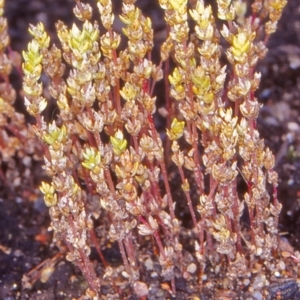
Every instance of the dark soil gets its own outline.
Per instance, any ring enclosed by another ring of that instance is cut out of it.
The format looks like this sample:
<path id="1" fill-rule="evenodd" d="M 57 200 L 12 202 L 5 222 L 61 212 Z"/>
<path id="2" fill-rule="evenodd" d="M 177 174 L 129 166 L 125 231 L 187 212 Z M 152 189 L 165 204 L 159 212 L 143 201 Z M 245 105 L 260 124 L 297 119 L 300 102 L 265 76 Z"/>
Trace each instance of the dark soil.
<path id="1" fill-rule="evenodd" d="M 276 167 L 280 180 L 278 195 L 283 207 L 280 219 L 280 232 L 296 250 L 300 250 L 300 113 L 300 4 L 298 0 L 289 0 L 278 27 L 278 31 L 273 35 L 268 44 L 270 50 L 265 60 L 259 63 L 259 70 L 262 74 L 262 80 L 257 96 L 261 102 L 265 104 L 258 121 L 258 127 L 267 145 L 272 149 L 276 156 Z M 37 191 L 30 191 L 20 194 L 0 186 L 0 299 L 6 300 L 21 299 L 42 300 L 79 298 L 83 294 L 87 286 L 78 269 L 68 262 L 62 256 L 57 256 L 58 250 L 51 242 L 51 234 L 47 230 L 50 222 L 47 209 Z M 9 24 L 12 49 L 20 52 L 25 49 L 30 38 L 26 30 L 29 23 L 43 22 L 51 36 L 55 41 L 55 21 L 59 19 L 64 20 L 69 26 L 73 21 L 72 9 L 74 5 L 74 0 L 6 0 L 6 14 Z M 48 263 L 50 272 L 53 265 L 54 274 L 44 283 L 36 279 L 40 277 L 41 273 L 28 273 L 42 262 Z M 137 1 L 155 21 L 158 36 L 162 23 L 150 0 Z M 119 253 L 115 250 L 115 254 L 108 253 L 106 259 L 119 260 Z M 12 77 L 15 88 L 20 89 L 20 81 L 13 73 Z M 17 105 L 19 110 L 23 110 L 22 98 Z"/>

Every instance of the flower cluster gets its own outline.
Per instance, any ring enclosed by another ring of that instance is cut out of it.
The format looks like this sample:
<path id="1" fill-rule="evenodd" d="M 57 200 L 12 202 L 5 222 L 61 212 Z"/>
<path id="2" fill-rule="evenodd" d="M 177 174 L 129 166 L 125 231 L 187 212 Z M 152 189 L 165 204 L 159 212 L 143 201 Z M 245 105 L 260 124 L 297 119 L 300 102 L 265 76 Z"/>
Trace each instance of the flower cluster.
<path id="1" fill-rule="evenodd" d="M 4 12 L 4 0 L 0 1 L 0 76 L 1 80 L 0 87 L 0 172 L 0 179 L 3 184 L 9 186 L 12 190 L 21 192 L 26 185 L 34 190 L 34 187 L 31 176 L 31 168 L 35 159 L 41 159 L 41 148 L 36 142 L 35 136 L 31 128 L 26 124 L 24 114 L 16 111 L 14 104 L 17 98 L 17 94 L 10 82 L 10 74 L 14 68 L 20 72 L 21 57 L 18 53 L 11 50 L 9 46 L 10 40 L 8 33 L 8 28 L 7 19 L 3 16 Z"/>
<path id="2" fill-rule="evenodd" d="M 241 284 L 250 291 L 257 274 L 250 270 L 254 263 L 273 271 L 273 253 L 276 249 L 278 217 L 281 207 L 276 196 L 277 176 L 273 169 L 274 157 L 259 136 L 256 126 L 260 105 L 255 96 L 261 76 L 254 71 L 257 63 L 267 52 L 266 44 L 270 33 L 274 31 L 286 1 L 271 0 L 262 5 L 262 1 L 254 1 L 251 13 L 246 17 L 246 1 L 217 0 L 218 18 L 224 22 L 221 30 L 210 6 L 206 6 L 203 0 L 192 1 L 190 10 L 187 0 L 158 0 L 164 12 L 168 36 L 161 46 L 160 64 L 155 65 L 152 58 L 155 41 L 151 22 L 135 4 L 134 0 L 123 1 L 120 19 L 124 25 L 121 33 L 114 30 L 114 17 L 111 0 L 98 0 L 97 5 L 105 31 L 101 33 L 99 23 L 91 21 L 92 7 L 77 0 L 74 15 L 83 23 L 70 29 L 60 20 L 55 27 L 62 47 L 50 46 L 50 39 L 41 23 L 28 29 L 34 38 L 23 53 L 23 86 L 27 111 L 36 118 L 35 133 L 44 146 L 44 169 L 51 179 L 50 183 L 42 182 L 40 187 L 49 210 L 54 238 L 58 245 L 67 245 L 67 259 L 78 265 L 89 284 L 88 295 L 100 295 L 101 286 L 120 278 L 123 289 L 130 286 L 138 297 L 145 299 L 153 290 L 141 270 L 152 269 L 144 265 L 145 258 L 150 256 L 159 266 L 161 280 L 171 284 L 165 290 L 176 295 L 176 278 L 184 277 L 197 294 L 209 284 L 209 277 L 227 277 L 226 285 L 230 290 Z M 165 79 L 166 130 L 160 130 L 156 124 L 156 83 Z M 123 260 L 122 268 L 114 268 L 105 261 L 100 250 L 112 241 L 117 243 Z M 43 95 L 43 89 L 48 89 L 50 94 L 56 101 L 59 111 L 54 122 L 48 124 L 43 117 L 48 101 Z M 180 178 L 183 198 L 177 199 L 169 181 L 170 170 L 175 167 Z M 187 232 L 175 207 L 185 202 L 194 228 Z M 96 271 L 89 257 L 92 246 L 96 248 L 102 260 L 103 269 Z M 101 244 L 97 242 L 93 220 L 101 224 Z M 244 195 L 238 192 L 239 179 L 245 180 L 248 188 Z M 192 252 L 187 260 L 187 250 L 182 241 L 187 238 L 191 241 Z M 249 229 L 242 228 L 241 219 L 244 213 L 249 215 Z M 40 76 L 44 73 L 49 77 L 49 87 L 43 87 Z M 116 286 L 111 284 L 108 299 L 116 292 Z M 222 54 L 226 55 L 228 64 L 224 65 L 221 59 Z M 268 192 L 268 185 L 274 189 L 271 197 Z M 260 293 L 264 298 L 268 291 L 261 289 Z M 191 276 L 198 269 L 199 278 Z M 123 39 L 127 47 L 120 46 Z M 172 160 L 165 159 L 169 154 Z"/>

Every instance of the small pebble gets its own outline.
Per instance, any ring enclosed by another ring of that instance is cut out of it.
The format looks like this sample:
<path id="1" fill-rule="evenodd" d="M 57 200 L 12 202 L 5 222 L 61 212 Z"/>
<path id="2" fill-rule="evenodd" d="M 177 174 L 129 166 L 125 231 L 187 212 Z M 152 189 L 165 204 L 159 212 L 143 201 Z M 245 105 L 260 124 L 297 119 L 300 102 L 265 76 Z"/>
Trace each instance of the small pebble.
<path id="1" fill-rule="evenodd" d="M 280 277 L 280 273 L 277 271 L 273 274 L 277 277 Z"/>
<path id="2" fill-rule="evenodd" d="M 295 122 L 288 122 L 287 126 L 288 130 L 294 132 L 299 131 L 299 127 L 300 128 L 298 124 Z"/>
<path id="3" fill-rule="evenodd" d="M 138 281 L 133 284 L 133 288 L 135 293 L 138 297 L 144 297 L 148 295 L 149 291 L 148 287 L 144 282 Z"/>
<path id="4" fill-rule="evenodd" d="M 263 300 L 262 294 L 260 292 L 256 291 L 254 293 L 253 291 L 252 297 L 253 295 L 254 299 L 261 300 Z"/>
<path id="5" fill-rule="evenodd" d="M 148 270 L 152 270 L 153 268 L 153 262 L 151 258 L 148 258 L 145 262 L 145 266 L 147 269 Z"/>
<path id="6" fill-rule="evenodd" d="M 23 255 L 23 252 L 20 250 L 18 249 L 14 251 L 14 255 L 15 257 L 19 257 Z"/>
<path id="7" fill-rule="evenodd" d="M 195 273 L 195 272 L 197 268 L 197 267 L 195 263 L 192 263 L 188 265 L 187 270 L 188 272 L 192 274 Z"/>
<path id="8" fill-rule="evenodd" d="M 156 278 L 158 276 L 156 272 L 152 272 L 151 275 L 152 278 Z"/>
<path id="9" fill-rule="evenodd" d="M 250 284 L 250 280 L 247 278 L 243 280 L 243 284 L 246 286 L 248 286 Z"/>

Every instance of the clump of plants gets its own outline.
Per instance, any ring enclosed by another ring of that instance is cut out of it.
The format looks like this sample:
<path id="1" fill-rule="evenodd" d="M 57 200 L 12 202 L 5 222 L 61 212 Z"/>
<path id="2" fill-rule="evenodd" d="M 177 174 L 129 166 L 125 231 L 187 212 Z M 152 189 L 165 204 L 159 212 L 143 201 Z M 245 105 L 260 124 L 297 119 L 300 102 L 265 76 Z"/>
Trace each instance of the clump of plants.
<path id="1" fill-rule="evenodd" d="M 91 21 L 93 12 L 90 5 L 77 0 L 74 12 L 81 24 L 69 28 L 59 20 L 56 25 L 60 46 L 52 45 L 43 24 L 31 25 L 29 30 L 33 38 L 23 56 L 23 87 L 27 112 L 37 120 L 33 129 L 44 148 L 44 169 L 50 180 L 39 185 L 50 214 L 54 241 L 69 260 L 79 267 L 89 286 L 85 296 L 92 298 L 119 299 L 121 291 L 134 294 L 141 299 L 161 299 L 179 294 L 181 280 L 186 284 L 185 295 L 221 299 L 244 297 L 248 299 L 263 299 L 277 296 L 278 288 L 269 289 L 272 276 L 285 278 L 284 261 L 278 248 L 278 218 L 281 208 L 277 198 L 277 175 L 274 169 L 274 157 L 258 134 L 256 123 L 261 105 L 255 96 L 260 80 L 260 74 L 255 71 L 257 63 L 266 55 L 269 36 L 276 30 L 277 23 L 286 4 L 286 0 L 250 1 L 215 0 L 216 11 L 202 1 L 172 0 L 159 0 L 166 22 L 166 40 L 161 44 L 159 63 L 155 64 L 152 56 L 155 41 L 151 22 L 135 4 L 135 0 L 124 0 L 120 17 L 123 24 L 122 32 L 115 32 L 112 4 L 110 0 L 98 0 L 97 5 L 104 30 L 100 31 L 98 21 Z M 112 265 L 103 258 L 102 251 L 116 242 L 124 264 Z M 58 112 L 52 122 L 46 122 L 44 116 L 49 100 L 43 95 L 46 89 L 57 104 Z M 175 168 L 180 180 L 181 197 L 175 197 L 170 177 Z M 185 220 L 175 208 L 179 205 L 188 209 L 193 226 L 187 229 Z M 156 87 L 159 80 L 164 82 L 164 108 L 158 111 L 156 102 L 161 93 Z M 102 262 L 96 263 L 89 258 L 93 247 L 97 249 Z M 165 130 L 158 129 L 158 114 L 163 116 L 166 126 Z M 239 182 L 244 182 L 246 190 L 238 190 Z M 41 82 L 42 73 L 47 76 L 48 84 Z M 127 45 L 120 48 L 121 41 Z"/>
<path id="2" fill-rule="evenodd" d="M 38 160 L 41 155 L 40 146 L 34 143 L 35 137 L 33 132 L 26 123 L 24 115 L 15 109 L 15 102 L 17 97 L 17 93 L 10 82 L 10 75 L 14 67 L 20 72 L 21 70 L 21 59 L 20 54 L 11 50 L 10 46 L 10 39 L 8 33 L 7 19 L 3 16 L 4 12 L 4 0 L 0 2 L 0 76 L 1 80 L 0 85 L 0 174 L 0 178 L 1 182 L 12 190 L 17 191 L 25 191 L 25 185 L 33 187 L 33 181 L 31 177 L 31 169 L 33 164 L 33 160 Z"/>

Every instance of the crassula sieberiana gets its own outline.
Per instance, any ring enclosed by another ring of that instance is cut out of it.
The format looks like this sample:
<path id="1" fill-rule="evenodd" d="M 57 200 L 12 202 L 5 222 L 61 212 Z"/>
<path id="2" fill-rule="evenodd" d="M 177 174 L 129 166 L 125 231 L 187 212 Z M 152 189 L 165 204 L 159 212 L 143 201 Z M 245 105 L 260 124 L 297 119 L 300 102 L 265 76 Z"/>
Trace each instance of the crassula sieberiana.
<path id="1" fill-rule="evenodd" d="M 160 46 L 159 64 L 153 62 L 154 35 L 151 22 L 135 4 L 134 0 L 124 0 L 119 18 L 123 24 L 122 31 L 116 31 L 111 0 L 98 0 L 97 5 L 104 30 L 100 31 L 98 21 L 92 21 L 92 6 L 78 0 L 73 12 L 82 25 L 73 24 L 71 29 L 58 20 L 56 27 L 61 46 L 52 45 L 42 23 L 28 29 L 33 37 L 23 55 L 23 86 L 27 111 L 36 118 L 35 133 L 44 146 L 44 168 L 50 179 L 48 183 L 42 182 L 40 187 L 50 214 L 54 240 L 63 251 L 67 248 L 66 259 L 78 266 L 88 283 L 87 298 L 119 299 L 132 293 L 141 299 L 166 299 L 183 293 L 180 287 L 181 280 L 188 286 L 184 299 L 191 297 L 210 299 L 264 299 L 272 296 L 268 287 L 274 274 L 281 274 L 280 263 L 285 264 L 278 250 L 278 218 L 281 208 L 277 198 L 277 175 L 274 169 L 274 157 L 261 138 L 256 128 L 256 122 L 261 105 L 254 96 L 260 81 L 260 74 L 255 71 L 256 64 L 266 55 L 268 38 L 275 30 L 286 0 L 250 1 L 215 0 L 216 11 L 202 1 L 172 0 L 159 0 L 166 21 L 166 39 Z M 113 242 L 117 242 L 122 259 L 122 265 L 113 265 L 106 261 L 100 252 Z M 42 94 L 46 88 L 59 108 L 54 121 L 47 123 L 43 116 L 49 100 Z M 167 125 L 165 130 L 161 130 L 157 120 L 158 111 L 156 103 L 158 97 L 163 98 L 166 108 L 159 110 Z M 176 209 L 179 204 L 186 207 L 193 225 L 191 229 L 185 226 L 186 221 Z M 176 169 L 180 182 L 181 196 L 177 198 L 170 174 Z M 97 264 L 90 259 L 91 247 L 96 248 L 102 261 Z M 155 88 L 160 80 L 164 82 L 164 97 Z M 245 191 L 240 191 L 237 184 L 242 181 L 247 187 Z M 48 86 L 41 81 L 41 74 L 48 76 Z"/>

